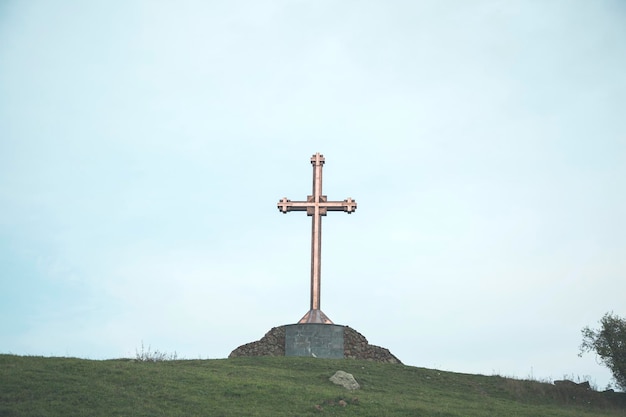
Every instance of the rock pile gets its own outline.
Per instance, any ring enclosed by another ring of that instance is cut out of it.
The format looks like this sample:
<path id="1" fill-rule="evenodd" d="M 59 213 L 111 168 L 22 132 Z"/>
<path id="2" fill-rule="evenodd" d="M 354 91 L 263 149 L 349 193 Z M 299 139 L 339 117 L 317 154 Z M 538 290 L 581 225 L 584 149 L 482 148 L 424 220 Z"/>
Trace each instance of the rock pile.
<path id="1" fill-rule="evenodd" d="M 373 345 L 370 345 L 364 336 L 352 328 L 344 326 L 344 358 L 367 360 L 390 363 L 401 363 L 401 361 L 391 353 L 388 349 Z M 228 358 L 252 356 L 285 356 L 285 326 L 271 328 L 260 340 L 242 345 L 231 352 Z"/>
<path id="2" fill-rule="evenodd" d="M 364 336 L 352 328 L 346 326 L 344 329 L 344 358 L 371 360 L 377 362 L 397 363 L 401 365 L 401 361 L 391 353 L 388 349 L 370 344 Z"/>
<path id="3" fill-rule="evenodd" d="M 285 356 L 285 329 L 284 325 L 279 327 L 275 327 L 265 334 L 260 340 L 242 345 L 237 348 L 230 353 L 229 358 L 255 356 Z"/>
<path id="4" fill-rule="evenodd" d="M 587 391 L 591 390 L 591 386 L 589 382 L 590 381 L 586 381 L 579 383 L 574 382 L 570 380 L 556 380 L 552 383 L 556 386 L 560 386 L 572 388 L 582 389 Z"/>

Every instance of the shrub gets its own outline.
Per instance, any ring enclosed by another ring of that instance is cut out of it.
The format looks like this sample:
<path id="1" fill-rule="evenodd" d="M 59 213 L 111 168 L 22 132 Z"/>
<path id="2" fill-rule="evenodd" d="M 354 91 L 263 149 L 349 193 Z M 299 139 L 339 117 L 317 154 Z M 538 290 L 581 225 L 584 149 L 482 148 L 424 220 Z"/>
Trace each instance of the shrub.
<path id="1" fill-rule="evenodd" d="M 580 351 L 579 356 L 586 352 L 594 351 L 603 364 L 608 367 L 612 374 L 618 388 L 626 392 L 626 320 L 619 317 L 611 312 L 604 315 L 600 321 L 600 329 L 591 329 L 588 326 L 582 329 L 583 341 L 580 347 Z"/>
<path id="2" fill-rule="evenodd" d="M 140 351 L 136 349 L 136 353 L 135 360 L 141 362 L 156 362 L 172 360 L 178 360 L 177 352 L 169 353 L 165 352 L 161 352 L 157 350 L 152 350 L 150 344 L 146 349 L 142 340 Z"/>

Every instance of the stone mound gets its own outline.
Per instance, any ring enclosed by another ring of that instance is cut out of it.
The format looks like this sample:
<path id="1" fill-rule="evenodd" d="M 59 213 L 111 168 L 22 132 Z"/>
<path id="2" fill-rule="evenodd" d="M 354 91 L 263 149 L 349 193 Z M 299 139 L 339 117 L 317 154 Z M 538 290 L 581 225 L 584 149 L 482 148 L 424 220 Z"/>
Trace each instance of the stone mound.
<path id="1" fill-rule="evenodd" d="M 379 346 L 371 345 L 363 335 L 348 326 L 344 326 L 344 358 L 367 360 L 378 362 L 402 364 L 402 362 L 387 349 Z M 273 328 L 264 335 L 260 340 L 242 345 L 237 348 L 230 353 L 229 358 L 255 356 L 285 356 L 285 325 Z"/>

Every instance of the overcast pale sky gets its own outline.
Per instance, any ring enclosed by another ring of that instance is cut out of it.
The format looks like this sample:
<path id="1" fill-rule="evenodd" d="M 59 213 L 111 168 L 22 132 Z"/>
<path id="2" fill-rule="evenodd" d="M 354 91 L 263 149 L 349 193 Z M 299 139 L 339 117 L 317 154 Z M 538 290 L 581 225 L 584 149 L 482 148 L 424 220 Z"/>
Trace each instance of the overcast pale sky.
<path id="1" fill-rule="evenodd" d="M 141 343 L 188 358 L 225 358 L 236 346 L 259 339 L 272 327 L 296 322 L 309 308 L 310 219 L 302 213 L 281 214 L 275 206 L 279 198 L 304 199 L 311 191 L 311 154 L 325 154 L 324 192 L 333 201 L 353 197 L 359 204 L 356 214 L 332 213 L 323 219 L 322 309 L 335 323 L 351 326 L 410 365 L 461 372 L 539 378 L 588 377 L 603 389 L 611 375 L 589 355 L 579 359 L 580 330 L 610 311 L 625 316 L 626 272 L 626 5 L 622 0 L 482 1 L 2 1 L 0 9 L 0 352 L 24 355 L 71 356 L 96 359 L 134 356 Z"/>

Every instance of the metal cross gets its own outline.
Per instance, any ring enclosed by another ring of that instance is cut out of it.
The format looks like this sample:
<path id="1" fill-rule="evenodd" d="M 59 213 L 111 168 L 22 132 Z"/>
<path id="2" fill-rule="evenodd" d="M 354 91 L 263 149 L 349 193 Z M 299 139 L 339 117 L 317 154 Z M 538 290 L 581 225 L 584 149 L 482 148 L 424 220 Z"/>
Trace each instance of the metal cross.
<path id="1" fill-rule="evenodd" d="M 313 166 L 313 194 L 308 196 L 306 201 L 291 201 L 285 197 L 278 202 L 278 208 L 283 214 L 292 211 L 306 211 L 307 215 L 312 217 L 311 260 L 311 292 L 310 309 L 298 323 L 317 323 L 332 324 L 332 322 L 320 309 L 321 263 L 321 216 L 326 216 L 328 211 L 343 211 L 349 214 L 355 211 L 357 207 L 357 203 L 350 197 L 342 201 L 328 201 L 326 196 L 322 194 L 322 170 L 325 159 L 320 153 L 316 153 L 311 158 L 311 162 Z"/>

